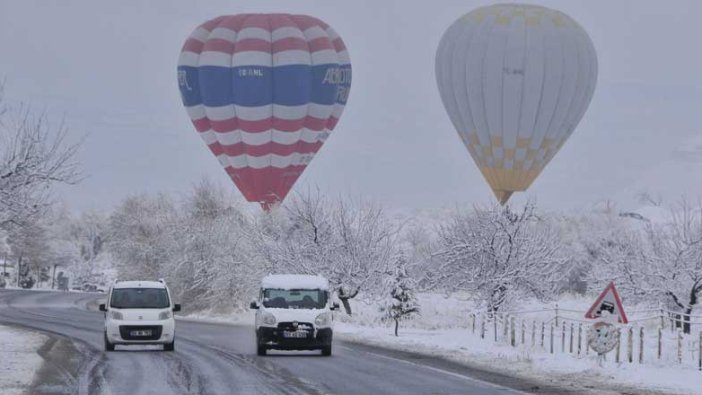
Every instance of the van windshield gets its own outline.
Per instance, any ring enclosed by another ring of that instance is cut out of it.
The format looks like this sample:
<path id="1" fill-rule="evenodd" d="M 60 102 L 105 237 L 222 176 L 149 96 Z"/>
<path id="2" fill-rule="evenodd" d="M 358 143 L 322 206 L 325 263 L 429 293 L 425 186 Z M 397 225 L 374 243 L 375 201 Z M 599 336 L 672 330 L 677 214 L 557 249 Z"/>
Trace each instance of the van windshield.
<path id="1" fill-rule="evenodd" d="M 132 308 L 137 309 L 151 309 L 149 308 L 159 309 L 166 308 L 170 306 L 169 298 L 166 289 L 162 288 L 121 288 L 117 289 L 113 289 L 111 298 L 110 307 L 116 308 L 127 309 Z"/>
<path id="2" fill-rule="evenodd" d="M 322 290 L 295 289 L 291 290 L 275 289 L 265 289 L 263 292 L 263 305 L 268 308 L 299 309 L 322 309 L 326 306 L 327 300 L 327 292 Z"/>

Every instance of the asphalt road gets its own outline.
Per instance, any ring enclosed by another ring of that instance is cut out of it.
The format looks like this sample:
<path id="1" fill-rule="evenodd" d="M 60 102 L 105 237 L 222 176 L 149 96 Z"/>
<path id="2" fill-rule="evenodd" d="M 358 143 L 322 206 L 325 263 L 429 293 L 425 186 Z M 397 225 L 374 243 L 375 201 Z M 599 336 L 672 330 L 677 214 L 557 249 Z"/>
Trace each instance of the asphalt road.
<path id="1" fill-rule="evenodd" d="M 480 371 L 438 359 L 374 348 L 335 340 L 333 357 L 321 357 L 318 352 L 274 352 L 264 357 L 256 356 L 253 327 L 206 323 L 178 320 L 177 325 L 176 352 L 160 352 L 160 346 L 119 347 L 117 352 L 103 353 L 103 313 L 87 309 L 101 296 L 94 294 L 0 290 L 0 323 L 41 330 L 51 335 L 55 341 L 42 350 L 46 362 L 39 374 L 32 393 L 46 394 L 50 393 L 130 395 L 141 394 L 427 394 L 512 394 L 520 392 L 564 393 L 555 389 L 545 388 L 490 372 Z"/>

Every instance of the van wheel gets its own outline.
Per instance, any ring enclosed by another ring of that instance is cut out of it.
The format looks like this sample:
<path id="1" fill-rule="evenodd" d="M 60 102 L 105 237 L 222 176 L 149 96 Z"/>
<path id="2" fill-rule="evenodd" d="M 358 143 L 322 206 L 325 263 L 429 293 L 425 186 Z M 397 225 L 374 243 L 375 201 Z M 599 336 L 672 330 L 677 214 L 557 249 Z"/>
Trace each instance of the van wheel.
<path id="1" fill-rule="evenodd" d="M 260 356 L 264 356 L 267 354 L 267 350 L 266 346 L 262 344 L 258 344 L 257 347 L 257 355 Z"/>
<path id="2" fill-rule="evenodd" d="M 325 356 L 331 356 L 332 354 L 332 346 L 331 344 L 327 346 L 324 346 L 322 349 L 322 355 Z"/>
<path id="3" fill-rule="evenodd" d="M 175 347 L 175 338 L 173 341 L 169 343 L 165 343 L 163 347 L 163 350 L 166 351 L 174 351 Z"/>
<path id="4" fill-rule="evenodd" d="M 107 337 L 106 331 L 104 334 L 104 350 L 109 352 L 110 351 L 114 351 L 115 349 L 115 345 L 110 343 Z"/>

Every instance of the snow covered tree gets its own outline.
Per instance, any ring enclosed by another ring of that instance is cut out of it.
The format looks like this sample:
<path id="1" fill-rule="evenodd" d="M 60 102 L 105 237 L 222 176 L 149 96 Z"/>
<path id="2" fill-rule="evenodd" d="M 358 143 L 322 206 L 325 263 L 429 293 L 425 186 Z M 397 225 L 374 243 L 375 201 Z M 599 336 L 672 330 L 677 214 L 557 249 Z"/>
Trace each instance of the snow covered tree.
<path id="1" fill-rule="evenodd" d="M 402 233 L 401 241 L 403 250 L 407 251 L 409 260 L 413 262 L 419 262 L 423 270 L 427 269 L 431 263 L 433 235 L 428 228 L 419 223 L 414 222 L 409 224 Z"/>
<path id="2" fill-rule="evenodd" d="M 168 271 L 163 269 L 170 263 L 173 252 L 178 250 L 178 243 L 174 236 L 177 232 L 177 220 L 178 212 L 172 200 L 165 195 L 159 195 L 155 197 L 144 195 L 137 195 L 126 198 L 114 211 L 109 220 L 108 247 L 122 279 L 149 278 L 156 279 Z"/>
<path id="3" fill-rule="evenodd" d="M 86 283 L 105 286 L 114 277 L 112 261 L 106 248 L 108 230 L 108 218 L 101 213 L 89 211 L 83 213 L 78 217 L 74 217 L 66 211 L 59 211 L 51 214 L 51 223 L 49 227 L 52 256 L 50 264 L 69 272 L 73 280 L 73 286 L 80 286 Z"/>
<path id="4" fill-rule="evenodd" d="M 681 312 L 684 318 L 683 329 L 688 334 L 690 330 L 689 316 L 700 302 L 702 295 L 702 205 L 692 206 L 685 201 L 678 206 L 670 209 L 670 218 L 662 223 L 642 221 L 638 227 L 631 226 L 602 239 L 596 253 L 597 260 L 590 275 L 592 291 L 598 291 L 606 282 L 614 281 L 624 297 L 632 301 L 661 302 Z"/>
<path id="5" fill-rule="evenodd" d="M 350 305 L 346 302 L 354 297 L 363 289 L 370 294 L 377 293 L 382 285 L 379 281 L 382 273 L 387 273 L 393 256 L 397 250 L 396 239 L 399 229 L 386 218 L 381 207 L 369 202 L 359 202 L 357 205 L 339 200 L 334 211 L 333 220 L 333 228 L 336 232 L 335 254 L 324 272 L 334 283 L 338 284 L 337 294 L 350 315 L 351 313 Z"/>
<path id="6" fill-rule="evenodd" d="M 0 120 L 0 228 L 6 229 L 12 226 L 17 226 L 27 222 L 32 218 L 44 214 L 51 201 L 51 186 L 62 183 L 69 184 L 76 183 L 79 179 L 78 167 L 75 158 L 79 145 L 67 143 L 67 129 L 62 125 L 52 129 L 46 116 L 41 115 L 37 116 L 27 107 L 4 111 L 0 107 L 0 115 L 4 115 Z M 2 86 L 0 86 L 0 106 L 2 101 Z"/>
<path id="7" fill-rule="evenodd" d="M 563 216 L 559 223 L 559 232 L 561 236 L 561 246 L 570 261 L 571 270 L 566 283 L 565 290 L 582 294 L 588 291 L 590 275 L 601 251 L 603 243 L 615 243 L 618 238 L 626 234 L 630 229 L 629 225 L 636 220 L 620 215 L 619 211 L 611 202 L 607 201 L 602 205 L 580 215 L 574 216 Z"/>
<path id="8" fill-rule="evenodd" d="M 25 285 L 30 284 L 29 278 L 33 275 L 41 280 L 45 280 L 52 257 L 50 224 L 45 217 L 50 216 L 51 198 L 51 187 L 57 184 L 73 184 L 79 182 L 80 176 L 75 158 L 79 145 L 67 142 L 68 131 L 63 124 L 52 127 L 47 117 L 42 114 L 36 115 L 29 107 L 21 106 L 14 108 L 2 106 L 2 87 L 0 83 L 0 235 L 5 238 L 13 256 L 17 260 L 18 272 L 26 275 Z"/>
<path id="9" fill-rule="evenodd" d="M 350 203 L 342 199 L 334 201 L 327 199 L 318 192 L 295 195 L 276 212 L 264 215 L 264 219 L 260 220 L 258 246 L 259 253 L 267 262 L 267 269 L 272 272 L 286 272 L 302 274 L 319 274 L 325 276 L 334 287 L 348 314 L 352 312 L 349 300 L 356 297 L 362 289 L 369 294 L 378 293 L 381 287 L 382 274 L 387 273 L 392 257 L 397 248 L 396 241 L 398 230 L 385 216 L 381 208 L 369 202 Z"/>
<path id="10" fill-rule="evenodd" d="M 11 251 L 11 256 L 16 263 L 18 269 L 17 284 L 26 288 L 31 288 L 38 278 L 42 268 L 48 264 L 51 254 L 46 224 L 38 221 L 26 223 L 21 227 L 17 226 L 12 228 L 9 233 L 7 240 Z"/>
<path id="11" fill-rule="evenodd" d="M 208 181 L 203 181 L 193 188 L 183 201 L 177 202 L 165 195 L 152 196 L 144 195 L 127 198 L 110 216 L 107 247 L 115 261 L 121 278 L 164 278 L 170 285 L 175 297 L 189 300 L 188 309 L 200 309 L 227 306 L 231 308 L 233 301 L 243 306 L 244 302 L 253 291 L 264 272 L 253 248 L 252 235 L 256 234 L 249 217 L 240 210 L 238 203 Z"/>
<path id="12" fill-rule="evenodd" d="M 543 300 L 553 297 L 569 271 L 567 267 L 568 260 L 561 251 L 559 235 L 548 219 L 537 217 L 533 203 L 529 203 L 518 213 L 507 207 L 495 207 L 488 209 L 476 208 L 472 214 L 458 214 L 447 224 L 442 226 L 439 232 L 438 250 L 435 254 L 436 269 L 433 274 L 435 283 L 440 284 L 447 291 L 470 291 L 478 303 L 486 306 L 489 312 L 496 312 L 504 306 L 523 296 L 534 296 Z"/>
<path id="13" fill-rule="evenodd" d="M 384 320 L 394 321 L 394 335 L 398 336 L 399 325 L 400 321 L 406 320 L 419 313 L 420 309 L 415 293 L 416 287 L 416 283 L 412 277 L 408 274 L 408 263 L 404 255 L 400 254 L 395 258 L 393 274 L 386 279 L 386 286 L 389 291 L 389 295 L 381 309 Z"/>
<path id="14" fill-rule="evenodd" d="M 252 232 L 250 219 L 239 208 L 238 201 L 228 198 L 224 191 L 205 179 L 196 186 L 180 210 L 183 215 L 179 221 L 177 240 L 179 248 L 172 259 L 174 279 L 184 298 L 197 301 L 196 307 L 226 305 L 231 306 L 233 300 L 243 304 L 254 291 L 263 272 L 253 253 L 251 238 Z"/>

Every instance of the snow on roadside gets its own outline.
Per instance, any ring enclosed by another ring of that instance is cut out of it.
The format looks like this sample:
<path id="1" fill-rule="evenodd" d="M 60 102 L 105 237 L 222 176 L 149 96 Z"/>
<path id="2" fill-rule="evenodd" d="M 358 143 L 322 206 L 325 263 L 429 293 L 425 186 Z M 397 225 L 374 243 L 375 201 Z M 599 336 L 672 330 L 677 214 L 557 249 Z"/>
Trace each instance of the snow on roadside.
<path id="1" fill-rule="evenodd" d="M 7 395 L 21 394 L 26 392 L 33 380 L 36 373 L 43 363 L 43 359 L 38 355 L 37 350 L 49 339 L 45 335 L 33 332 L 23 330 L 12 327 L 0 326 L 0 361 L 0 393 Z"/>
<path id="2" fill-rule="evenodd" d="M 550 381 L 560 384 L 576 383 L 584 387 L 594 382 L 610 386 L 624 386 L 678 394 L 701 394 L 702 373 L 690 364 L 677 365 L 672 355 L 662 361 L 651 361 L 656 339 L 649 334 L 645 364 L 615 363 L 611 354 L 601 367 L 597 365 L 597 357 L 592 353 L 579 356 L 560 352 L 561 330 L 556 329 L 555 353 L 551 354 L 539 345 L 513 347 L 502 341 L 494 342 L 491 328 L 487 328 L 486 339 L 480 339 L 478 327 L 475 334 L 471 333 L 469 316 L 474 307 L 470 301 L 436 294 L 418 294 L 423 314 L 416 319 L 400 324 L 400 337 L 394 336 L 392 327 L 378 321 L 377 305 L 356 302 L 353 317 L 341 316 L 335 327 L 335 337 L 341 339 L 444 358 L 455 362 L 481 366 L 513 375 Z M 569 319 L 584 319 L 577 311 L 586 311 L 593 301 L 588 297 L 564 295 L 556 302 L 547 304 L 531 300 L 522 301 L 518 310 L 535 312 L 522 317 L 545 322 L 553 317 L 553 311 L 538 313 L 539 310 L 554 308 L 557 302 L 561 312 L 561 317 Z M 631 305 L 631 317 L 651 315 L 647 313 L 639 314 Z M 654 334 L 655 324 L 646 328 L 647 333 Z M 672 354 L 671 350 L 663 350 L 665 354 Z M 674 336 L 666 332 L 663 336 Z M 528 344 L 531 340 L 527 332 Z M 634 306 L 643 309 L 647 306 Z"/>
<path id="3" fill-rule="evenodd" d="M 702 373 L 696 370 L 674 367 L 640 365 L 624 363 L 617 365 L 609 358 L 602 367 L 598 366 L 596 357 L 592 353 L 579 357 L 558 353 L 551 355 L 541 350 L 514 348 L 509 345 L 471 335 L 466 329 L 441 329 L 429 330 L 409 328 L 400 331 L 400 337 L 395 337 L 390 327 L 370 327 L 347 323 L 338 323 L 335 328 L 335 336 L 340 339 L 443 358 L 457 362 L 489 368 L 494 371 L 498 371 L 527 378 L 537 378 L 563 385 L 571 383 L 586 386 L 593 382 L 609 385 L 623 385 L 678 394 L 700 394 L 699 384 L 702 379 Z"/>

